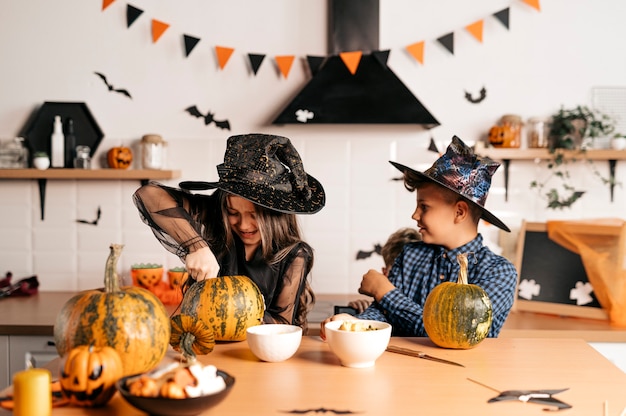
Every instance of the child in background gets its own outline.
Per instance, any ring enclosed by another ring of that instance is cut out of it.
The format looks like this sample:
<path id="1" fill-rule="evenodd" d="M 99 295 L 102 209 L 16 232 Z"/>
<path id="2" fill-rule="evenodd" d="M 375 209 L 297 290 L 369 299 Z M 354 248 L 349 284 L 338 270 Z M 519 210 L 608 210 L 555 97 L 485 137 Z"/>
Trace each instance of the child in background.
<path id="1" fill-rule="evenodd" d="M 405 245 L 410 242 L 420 241 L 421 237 L 419 233 L 416 229 L 408 227 L 404 227 L 391 234 L 381 249 L 381 253 L 385 265 L 382 267 L 382 273 L 387 277 L 396 259 L 402 251 Z M 361 313 L 371 304 L 371 300 L 367 299 L 356 299 L 348 303 L 348 306 L 354 309 L 359 313 Z"/>
<path id="2" fill-rule="evenodd" d="M 395 263 L 388 277 L 374 270 L 368 271 L 363 277 L 359 292 L 373 297 L 375 302 L 356 318 L 389 322 L 392 326 L 394 336 L 406 336 L 427 337 L 422 316 L 424 304 L 429 293 L 439 284 L 448 281 L 457 282 L 460 267 L 457 261 L 457 254 L 468 253 L 468 283 L 480 286 L 488 293 L 492 306 L 492 323 L 488 336 L 496 338 L 513 305 L 517 276 L 516 268 L 505 258 L 495 254 L 483 243 L 483 238 L 478 232 L 478 223 L 481 218 L 503 230 L 510 231 L 506 225 L 484 207 L 493 175 L 500 164 L 477 155 L 455 135 L 445 153 L 426 172 L 419 172 L 395 162 L 389 162 L 403 173 L 405 187 L 410 191 L 416 191 L 416 209 L 411 217 L 416 221 L 422 238 L 421 242 L 407 244 Z M 356 319 L 349 314 L 337 314 L 322 322 L 320 336 L 325 339 L 325 323 L 333 320 Z"/>

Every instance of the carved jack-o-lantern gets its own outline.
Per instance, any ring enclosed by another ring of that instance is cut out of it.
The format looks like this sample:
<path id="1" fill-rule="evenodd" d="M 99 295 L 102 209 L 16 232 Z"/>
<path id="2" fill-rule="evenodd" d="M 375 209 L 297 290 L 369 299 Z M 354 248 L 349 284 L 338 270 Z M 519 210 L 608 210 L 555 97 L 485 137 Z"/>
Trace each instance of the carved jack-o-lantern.
<path id="1" fill-rule="evenodd" d="M 153 288 L 159 285 L 162 280 L 163 276 L 163 266 L 155 266 L 151 267 L 145 266 L 147 267 L 133 267 L 131 270 L 131 275 L 133 282 L 135 286 L 143 287 L 149 289 Z"/>
<path id="2" fill-rule="evenodd" d="M 489 130 L 489 134 L 488 136 L 490 144 L 495 147 L 517 147 L 512 145 L 516 138 L 514 133 L 510 126 L 507 125 L 503 126 L 494 126 Z"/>
<path id="3" fill-rule="evenodd" d="M 98 347 L 83 345 L 71 349 L 62 361 L 60 368 L 60 384 L 62 392 L 68 399 L 71 404 L 86 407 L 92 407 L 103 406 L 109 401 L 116 391 L 115 383 L 123 376 L 123 367 L 121 359 L 117 351 L 111 347 Z"/>
<path id="4" fill-rule="evenodd" d="M 127 169 L 131 165 L 133 158 L 132 150 L 130 148 L 122 146 L 114 147 L 109 150 L 107 154 L 107 161 L 110 168 L 119 169 Z"/>

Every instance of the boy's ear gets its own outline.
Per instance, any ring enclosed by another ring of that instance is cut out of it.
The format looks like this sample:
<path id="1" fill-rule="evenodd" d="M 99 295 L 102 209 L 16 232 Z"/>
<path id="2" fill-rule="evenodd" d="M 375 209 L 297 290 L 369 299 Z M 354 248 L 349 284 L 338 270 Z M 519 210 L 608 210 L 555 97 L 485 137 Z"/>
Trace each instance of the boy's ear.
<path id="1" fill-rule="evenodd" d="M 463 220 L 469 216 L 469 206 L 467 202 L 463 200 L 458 200 L 460 201 L 457 201 L 455 209 L 456 209 L 455 215 L 457 219 L 459 222 Z"/>

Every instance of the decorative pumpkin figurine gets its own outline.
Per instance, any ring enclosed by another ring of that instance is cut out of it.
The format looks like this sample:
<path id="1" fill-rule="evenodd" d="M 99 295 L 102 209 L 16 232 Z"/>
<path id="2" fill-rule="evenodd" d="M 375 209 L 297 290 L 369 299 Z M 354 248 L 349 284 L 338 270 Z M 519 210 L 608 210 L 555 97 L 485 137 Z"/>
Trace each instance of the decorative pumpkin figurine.
<path id="1" fill-rule="evenodd" d="M 107 161 L 110 168 L 119 169 L 127 169 L 131 164 L 133 159 L 133 155 L 132 151 L 129 147 L 121 146 L 110 148 L 107 154 Z"/>
<path id="2" fill-rule="evenodd" d="M 134 285 L 145 288 L 149 290 L 154 287 L 158 285 L 162 281 L 163 275 L 163 269 L 162 265 L 156 264 L 140 264 L 131 266 L 131 277 Z"/>
<path id="3" fill-rule="evenodd" d="M 487 293 L 477 285 L 467 283 L 467 253 L 457 255 L 460 268 L 458 283 L 444 282 L 435 287 L 428 296 L 425 302 L 423 310 L 423 320 L 425 329 L 430 339 L 437 345 L 444 348 L 465 349 L 472 348 L 481 342 L 488 335 L 492 321 L 492 306 Z"/>
<path id="4" fill-rule="evenodd" d="M 180 308 L 181 314 L 195 317 L 205 322 L 213 331 L 215 341 L 241 341 L 246 339 L 246 331 L 248 327 L 261 324 L 265 309 L 264 298 L 256 284 L 249 278 L 245 276 L 223 276 L 195 282 L 185 292 Z"/>
<path id="5" fill-rule="evenodd" d="M 512 147 L 511 144 L 515 138 L 514 133 L 509 126 L 493 126 L 489 131 L 489 143 L 493 146 L 497 148 L 507 148 Z"/>
<path id="6" fill-rule="evenodd" d="M 87 407 L 96 407 L 105 405 L 111 398 L 116 391 L 115 383 L 123 376 L 123 366 L 119 354 L 112 347 L 98 347 L 83 345 L 74 348 L 63 358 L 60 368 L 60 385 L 62 391 L 72 405 Z"/>
<path id="7" fill-rule="evenodd" d="M 211 352 L 215 345 L 215 340 L 213 330 L 201 319 L 187 315 L 181 314 L 171 317 L 171 333 L 170 344 L 176 351 L 180 351 L 187 360 L 191 361 L 195 360 L 196 355 L 205 355 Z"/>
<path id="8" fill-rule="evenodd" d="M 116 267 L 123 245 L 111 244 L 109 257 L 106 262 L 104 282 L 104 288 L 82 292 L 68 300 L 56 317 L 54 328 L 54 337 L 57 351 L 62 357 L 76 346 L 92 344 L 97 347 L 111 346 L 119 353 L 123 365 L 124 376 L 150 371 L 163 359 L 167 350 L 170 337 L 170 325 L 168 313 L 160 300 L 150 291 L 136 286 L 120 287 Z"/>

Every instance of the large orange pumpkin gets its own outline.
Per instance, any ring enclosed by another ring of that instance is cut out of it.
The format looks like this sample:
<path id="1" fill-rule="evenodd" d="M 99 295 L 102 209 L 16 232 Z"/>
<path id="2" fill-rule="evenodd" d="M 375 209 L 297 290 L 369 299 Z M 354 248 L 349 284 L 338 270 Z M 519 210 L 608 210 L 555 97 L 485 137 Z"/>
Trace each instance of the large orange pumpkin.
<path id="1" fill-rule="evenodd" d="M 492 306 L 487 294 L 480 286 L 467 283 L 467 254 L 461 254 L 457 256 L 460 266 L 458 283 L 444 282 L 435 287 L 428 296 L 423 307 L 423 321 L 426 332 L 432 342 L 441 347 L 459 349 L 468 349 L 477 345 L 488 335 L 492 321 Z"/>
<path id="2" fill-rule="evenodd" d="M 223 276 L 192 283 L 185 293 L 180 308 L 181 314 L 198 318 L 213 330 L 215 341 L 241 341 L 246 339 L 246 331 L 248 327 L 261 324 L 265 308 L 263 296 L 258 287 L 251 279 L 245 276 Z"/>
<path id="3" fill-rule="evenodd" d="M 134 286 L 120 288 L 116 268 L 117 261 L 124 245 L 112 244 L 105 268 L 104 288 L 82 292 L 68 300 L 56 317 L 54 328 L 54 337 L 57 351 L 62 357 L 76 346 L 92 344 L 97 347 L 109 346 L 115 349 L 121 358 L 125 375 L 129 375 L 149 371 L 161 361 L 167 351 L 170 335 L 170 325 L 168 313 L 160 300 L 148 290 Z"/>
<path id="4" fill-rule="evenodd" d="M 98 347 L 83 345 L 72 349 L 63 359 L 60 368 L 60 385 L 64 394 L 72 405 L 88 407 L 96 407 L 104 405 L 111 399 L 116 390 L 115 383 L 123 376 L 123 368 L 121 360 L 117 351 L 110 347 Z"/>

